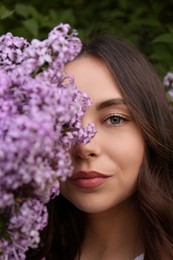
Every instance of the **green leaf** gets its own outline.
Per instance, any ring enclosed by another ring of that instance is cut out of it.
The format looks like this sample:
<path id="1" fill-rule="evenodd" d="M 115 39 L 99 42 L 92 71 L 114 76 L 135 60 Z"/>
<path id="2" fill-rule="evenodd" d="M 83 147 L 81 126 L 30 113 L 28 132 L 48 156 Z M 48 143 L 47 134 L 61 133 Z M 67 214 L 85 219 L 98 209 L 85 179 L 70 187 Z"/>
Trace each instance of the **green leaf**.
<path id="1" fill-rule="evenodd" d="M 38 30 L 39 26 L 37 21 L 33 18 L 29 19 L 28 19 L 24 21 L 23 20 L 23 24 L 31 34 L 35 37 L 38 35 Z"/>
<path id="2" fill-rule="evenodd" d="M 26 18 L 30 15 L 29 14 L 28 6 L 24 4 L 16 4 L 14 10 L 15 8 L 15 12 L 19 15 L 25 18 Z"/>
<path id="3" fill-rule="evenodd" d="M 173 33 L 166 33 L 164 34 L 163 34 L 155 38 L 152 42 L 153 43 L 173 43 Z"/>
<path id="4" fill-rule="evenodd" d="M 33 34 L 32 34 L 27 30 L 26 30 L 25 26 L 21 26 L 21 23 L 19 26 L 14 28 L 11 30 L 12 34 L 17 36 L 21 36 L 23 37 L 29 41 L 33 39 Z"/>
<path id="5" fill-rule="evenodd" d="M 38 11 L 34 6 L 30 5 L 28 5 L 28 10 L 29 12 L 32 17 L 37 19 L 38 20 L 41 16 L 41 19 L 43 19 L 43 15 L 40 13 Z"/>
<path id="6" fill-rule="evenodd" d="M 68 23 L 70 23 L 71 27 L 74 23 L 75 24 L 76 19 L 75 18 L 73 11 L 71 8 L 67 8 L 69 9 L 64 9 L 64 10 L 58 13 L 58 18 L 59 22 Z"/>
<path id="7" fill-rule="evenodd" d="M 123 9 L 127 10 L 131 4 L 130 3 L 128 0 L 123 0 L 119 1 L 120 8 Z"/>
<path id="8" fill-rule="evenodd" d="M 39 13 L 34 6 L 25 4 L 16 4 L 15 7 L 15 12 L 22 17 L 27 18 L 30 16 L 31 17 L 37 18 L 40 14 Z"/>
<path id="9" fill-rule="evenodd" d="M 11 16 L 13 16 L 11 15 L 15 12 L 13 11 L 12 11 L 6 8 L 5 6 L 1 5 L 0 8 L 0 20 L 6 19 L 7 18 Z"/>
<path id="10" fill-rule="evenodd" d="M 166 50 L 161 50 L 163 51 L 157 50 L 155 51 L 154 51 L 150 57 L 152 60 L 168 61 L 172 60 L 170 53 Z"/>
<path id="11" fill-rule="evenodd" d="M 7 230 L 7 227 L 9 219 L 9 215 L 7 214 L 5 215 L 0 212 L 0 237 L 5 239 L 8 240 L 10 239 L 10 236 Z"/>

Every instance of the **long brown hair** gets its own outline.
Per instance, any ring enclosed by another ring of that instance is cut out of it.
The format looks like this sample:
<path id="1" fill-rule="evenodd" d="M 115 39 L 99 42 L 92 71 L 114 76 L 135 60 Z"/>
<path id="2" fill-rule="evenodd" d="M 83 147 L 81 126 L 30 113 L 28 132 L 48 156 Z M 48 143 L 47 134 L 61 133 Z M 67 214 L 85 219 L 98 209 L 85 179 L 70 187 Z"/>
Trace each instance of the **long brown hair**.
<path id="1" fill-rule="evenodd" d="M 145 260 L 164 260 L 173 259 L 173 118 L 166 99 L 163 87 L 158 77 L 150 64 L 144 56 L 129 43 L 113 37 L 100 37 L 85 45 L 80 55 L 88 55 L 100 60 L 105 63 L 119 87 L 130 110 L 137 124 L 140 128 L 144 137 L 146 145 L 146 152 L 144 161 L 139 176 L 136 194 L 136 206 L 140 214 L 144 232 L 145 252 Z M 48 207 L 49 211 L 49 222 L 42 235 L 42 239 L 38 253 L 35 250 L 35 258 L 28 253 L 28 259 L 40 259 L 44 256 L 49 260 L 73 260 L 80 249 L 84 236 L 84 230 L 85 218 L 83 213 L 74 206 L 61 195 L 49 203 Z"/>

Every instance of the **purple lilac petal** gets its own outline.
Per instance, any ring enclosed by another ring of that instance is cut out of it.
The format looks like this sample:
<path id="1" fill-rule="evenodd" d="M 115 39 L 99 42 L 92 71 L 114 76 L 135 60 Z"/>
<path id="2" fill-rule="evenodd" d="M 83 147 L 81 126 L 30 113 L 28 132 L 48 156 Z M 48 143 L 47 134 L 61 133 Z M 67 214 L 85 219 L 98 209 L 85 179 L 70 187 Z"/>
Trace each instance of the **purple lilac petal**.
<path id="1" fill-rule="evenodd" d="M 40 241 L 40 231 L 46 226 L 48 215 L 45 205 L 52 197 L 59 195 L 59 179 L 64 180 L 71 175 L 73 169 L 69 149 L 72 145 L 89 142 L 95 135 L 94 127 L 90 123 L 84 130 L 81 124 L 81 120 L 88 106 L 91 105 L 91 100 L 83 93 L 78 90 L 74 83 L 74 80 L 64 73 L 64 67 L 66 63 L 74 59 L 81 49 L 81 43 L 75 30 L 70 33 L 70 26 L 67 24 L 60 24 L 49 33 L 48 38 L 42 41 L 35 39 L 28 43 L 23 37 L 15 37 L 10 32 L 0 37 L 0 148 L 0 225 L 5 228 L 0 232 L 0 256 L 3 259 L 25 259 L 25 254 L 28 249 L 37 247 Z M 63 125 L 70 126 L 64 130 Z"/>

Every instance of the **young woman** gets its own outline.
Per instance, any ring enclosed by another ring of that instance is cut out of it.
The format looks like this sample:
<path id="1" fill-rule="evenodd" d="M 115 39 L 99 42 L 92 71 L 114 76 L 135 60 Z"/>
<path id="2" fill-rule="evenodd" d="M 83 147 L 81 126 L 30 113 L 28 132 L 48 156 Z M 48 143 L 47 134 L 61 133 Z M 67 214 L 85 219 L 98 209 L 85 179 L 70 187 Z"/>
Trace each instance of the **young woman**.
<path id="1" fill-rule="evenodd" d="M 84 47 L 78 58 L 66 65 L 66 73 L 74 77 L 76 84 L 80 90 L 86 92 L 91 98 L 93 103 L 88 109 L 83 119 L 84 128 L 88 123 L 93 122 L 97 133 L 90 143 L 77 146 L 72 149 L 72 155 L 74 167 L 74 174 L 65 182 L 61 182 L 61 194 L 49 203 L 49 223 L 42 235 L 42 241 L 38 250 L 33 254 L 28 254 L 28 259 L 40 259 L 44 257 L 49 260 L 143 260 L 173 260 L 173 129 L 173 119 L 168 106 L 161 83 L 152 68 L 143 56 L 133 47 L 124 41 L 111 37 L 100 37 Z"/>

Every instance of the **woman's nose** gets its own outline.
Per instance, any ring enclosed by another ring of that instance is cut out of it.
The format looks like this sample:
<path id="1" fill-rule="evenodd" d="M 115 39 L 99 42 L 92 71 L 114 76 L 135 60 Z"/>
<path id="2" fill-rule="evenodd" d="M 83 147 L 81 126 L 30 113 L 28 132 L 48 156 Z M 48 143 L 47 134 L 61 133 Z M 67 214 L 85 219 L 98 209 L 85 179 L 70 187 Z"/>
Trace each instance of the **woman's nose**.
<path id="1" fill-rule="evenodd" d="M 99 156 L 101 152 L 101 146 L 99 142 L 98 133 L 95 136 L 89 143 L 85 144 L 76 145 L 73 149 L 72 154 L 74 158 L 84 160 L 94 158 Z"/>

